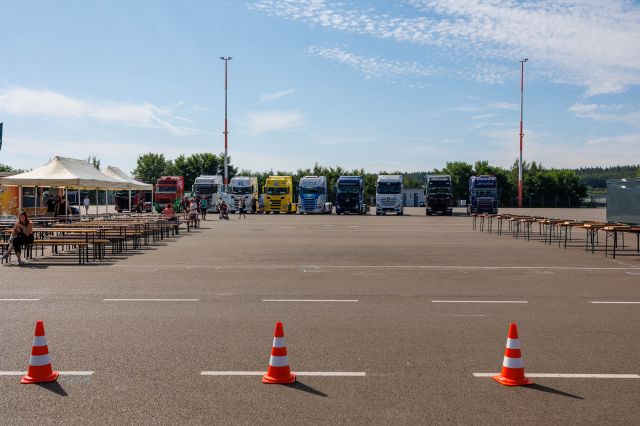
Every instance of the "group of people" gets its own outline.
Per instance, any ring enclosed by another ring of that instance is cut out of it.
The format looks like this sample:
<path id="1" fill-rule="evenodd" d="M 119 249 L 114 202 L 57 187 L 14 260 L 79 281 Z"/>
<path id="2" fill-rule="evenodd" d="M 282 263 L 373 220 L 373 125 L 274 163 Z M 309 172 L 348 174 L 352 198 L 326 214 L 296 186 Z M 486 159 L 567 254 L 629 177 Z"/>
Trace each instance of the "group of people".
<path id="1" fill-rule="evenodd" d="M 50 217 L 65 216 L 71 214 L 71 209 L 68 205 L 65 199 L 59 195 L 55 198 L 50 194 L 46 203 L 46 215 Z"/>

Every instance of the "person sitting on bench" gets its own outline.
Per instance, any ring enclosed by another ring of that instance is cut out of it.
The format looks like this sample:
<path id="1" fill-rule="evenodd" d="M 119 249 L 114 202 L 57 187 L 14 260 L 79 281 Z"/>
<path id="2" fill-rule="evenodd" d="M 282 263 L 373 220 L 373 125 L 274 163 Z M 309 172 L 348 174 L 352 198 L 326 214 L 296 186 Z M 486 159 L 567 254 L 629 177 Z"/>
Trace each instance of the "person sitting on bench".
<path id="1" fill-rule="evenodd" d="M 168 223 L 173 224 L 177 224 L 178 219 L 174 210 L 171 204 L 167 204 L 166 208 L 163 210 L 163 214 L 164 218 L 168 220 Z"/>
<path id="2" fill-rule="evenodd" d="M 34 242 L 33 225 L 29 220 L 26 211 L 20 212 L 18 220 L 14 226 L 7 252 L 3 255 L 3 259 L 7 259 L 10 254 L 12 249 L 15 251 L 19 266 L 25 265 L 21 257 L 22 246 L 31 244 Z"/>

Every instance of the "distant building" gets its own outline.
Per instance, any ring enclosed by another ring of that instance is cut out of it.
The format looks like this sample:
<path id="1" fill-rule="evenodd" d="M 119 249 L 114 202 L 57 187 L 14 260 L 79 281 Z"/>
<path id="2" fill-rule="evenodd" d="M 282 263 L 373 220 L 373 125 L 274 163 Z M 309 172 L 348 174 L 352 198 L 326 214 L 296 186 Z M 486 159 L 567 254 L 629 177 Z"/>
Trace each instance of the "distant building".
<path id="1" fill-rule="evenodd" d="M 425 199 L 424 188 L 420 187 L 404 187 L 402 193 L 402 199 L 404 207 L 424 207 Z"/>

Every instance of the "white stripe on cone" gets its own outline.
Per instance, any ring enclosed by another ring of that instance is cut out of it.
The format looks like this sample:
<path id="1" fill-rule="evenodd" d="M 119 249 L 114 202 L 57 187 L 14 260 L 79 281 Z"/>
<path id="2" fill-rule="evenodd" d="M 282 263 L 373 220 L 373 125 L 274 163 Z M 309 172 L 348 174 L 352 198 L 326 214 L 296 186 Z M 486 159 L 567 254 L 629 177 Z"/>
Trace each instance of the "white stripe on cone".
<path id="1" fill-rule="evenodd" d="M 271 355 L 269 365 L 275 367 L 285 367 L 289 365 L 288 362 L 288 356 L 275 356 Z"/>
<path id="2" fill-rule="evenodd" d="M 519 339 L 513 339 L 509 338 L 507 339 L 506 348 L 511 349 L 520 349 L 520 343 Z"/>
<path id="3" fill-rule="evenodd" d="M 522 358 L 512 358 L 505 356 L 503 360 L 503 367 L 512 368 L 516 369 L 517 368 L 524 368 Z"/>
<path id="4" fill-rule="evenodd" d="M 286 346 L 285 343 L 285 338 L 283 337 L 274 337 L 273 343 L 273 347 L 276 348 L 282 348 Z"/>
<path id="5" fill-rule="evenodd" d="M 46 336 L 34 336 L 33 343 L 32 347 L 33 346 L 36 347 L 47 346 L 47 343 Z"/>
<path id="6" fill-rule="evenodd" d="M 50 354 L 47 354 L 43 355 L 31 355 L 30 360 L 30 365 L 33 366 L 44 366 L 50 364 L 51 364 L 51 359 Z"/>

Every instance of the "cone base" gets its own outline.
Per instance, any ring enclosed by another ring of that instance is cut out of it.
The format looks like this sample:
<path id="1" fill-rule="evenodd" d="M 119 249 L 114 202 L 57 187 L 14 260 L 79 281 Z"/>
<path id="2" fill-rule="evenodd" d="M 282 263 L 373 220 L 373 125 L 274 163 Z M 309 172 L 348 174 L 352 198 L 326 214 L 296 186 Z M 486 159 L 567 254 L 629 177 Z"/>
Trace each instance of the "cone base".
<path id="1" fill-rule="evenodd" d="M 24 375 L 21 379 L 21 384 L 25 384 L 44 383 L 56 381 L 59 375 L 59 372 L 54 372 L 50 375 L 45 377 L 31 377 L 27 375 Z"/>
<path id="2" fill-rule="evenodd" d="M 531 385 L 535 383 L 529 379 L 525 377 L 524 378 L 519 380 L 515 380 L 504 377 L 500 375 L 491 377 L 499 383 L 506 386 L 522 386 Z"/>
<path id="3" fill-rule="evenodd" d="M 292 373 L 287 377 L 283 378 L 277 378 L 270 376 L 267 374 L 263 375 L 262 382 L 268 384 L 290 384 L 295 382 L 296 380 L 296 375 Z"/>

